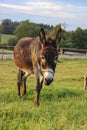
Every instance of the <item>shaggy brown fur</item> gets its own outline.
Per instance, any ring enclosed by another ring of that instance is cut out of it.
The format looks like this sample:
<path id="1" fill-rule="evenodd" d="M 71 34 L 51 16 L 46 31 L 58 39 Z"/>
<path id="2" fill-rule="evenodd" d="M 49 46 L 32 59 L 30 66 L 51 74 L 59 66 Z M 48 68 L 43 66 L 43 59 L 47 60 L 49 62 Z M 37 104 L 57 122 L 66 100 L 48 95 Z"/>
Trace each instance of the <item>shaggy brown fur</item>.
<path id="1" fill-rule="evenodd" d="M 18 72 L 17 77 L 18 75 L 18 80 L 17 84 L 18 88 L 18 95 L 21 96 L 20 89 L 21 85 L 22 87 L 22 96 L 25 95 L 26 91 L 26 80 L 28 76 L 32 73 L 34 73 L 36 78 L 36 94 L 35 103 L 38 107 L 39 103 L 39 97 L 43 82 L 47 85 L 48 85 L 53 81 L 53 77 L 55 70 L 56 65 L 58 56 L 58 52 L 57 47 L 59 42 L 61 38 L 61 27 L 57 32 L 55 39 L 51 39 L 50 37 L 46 37 L 43 28 L 41 28 L 39 35 L 39 37 L 34 38 L 30 38 L 26 37 L 19 40 L 14 49 L 14 57 L 15 63 L 17 67 Z"/>

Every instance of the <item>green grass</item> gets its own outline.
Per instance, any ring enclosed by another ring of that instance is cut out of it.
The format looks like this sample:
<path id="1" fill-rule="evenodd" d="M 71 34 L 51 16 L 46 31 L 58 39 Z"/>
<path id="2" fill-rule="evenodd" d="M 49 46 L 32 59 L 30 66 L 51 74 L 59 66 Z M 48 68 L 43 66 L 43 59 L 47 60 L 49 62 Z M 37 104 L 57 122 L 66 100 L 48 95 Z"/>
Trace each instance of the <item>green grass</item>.
<path id="1" fill-rule="evenodd" d="M 49 86 L 47 86 L 43 85 L 43 88 L 41 92 L 40 100 L 40 104 L 39 108 L 34 106 L 35 88 L 35 82 L 34 77 L 32 74 L 29 79 L 28 77 L 27 84 L 27 94 L 21 99 L 18 98 L 17 93 L 16 80 L 17 82 L 16 75 L 16 68 L 14 63 L 13 60 L 0 60 L 0 130 L 87 130 L 87 92 L 82 90 L 83 86 L 84 79 L 83 77 L 87 70 L 87 59 L 60 59 L 60 63 L 58 63 L 56 70 L 54 82 Z"/>
<path id="2" fill-rule="evenodd" d="M 7 43 L 10 38 L 14 38 L 15 36 L 15 35 L 3 34 L 1 34 L 1 44 L 7 44 Z"/>

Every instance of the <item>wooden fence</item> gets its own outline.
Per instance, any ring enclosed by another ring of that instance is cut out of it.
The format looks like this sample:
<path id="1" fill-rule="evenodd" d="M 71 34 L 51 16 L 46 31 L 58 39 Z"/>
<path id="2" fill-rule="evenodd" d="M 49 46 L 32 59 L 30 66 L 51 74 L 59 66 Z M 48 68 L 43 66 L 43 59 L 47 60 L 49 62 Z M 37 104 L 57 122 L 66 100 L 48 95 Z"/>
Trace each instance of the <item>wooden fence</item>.
<path id="1" fill-rule="evenodd" d="M 60 52 L 63 54 L 66 52 L 73 52 L 82 53 L 86 54 L 87 53 L 87 49 L 81 49 L 69 48 L 60 48 Z"/>
<path id="2" fill-rule="evenodd" d="M 65 54 L 69 55 L 73 55 L 77 53 L 78 55 L 81 54 L 79 55 L 84 54 L 87 58 L 87 49 L 81 49 L 69 48 L 60 48 L 60 53 L 62 57 L 64 54 L 67 55 Z"/>
<path id="3" fill-rule="evenodd" d="M 84 54 L 87 58 L 87 49 L 82 49 L 68 48 L 60 48 L 59 51 L 60 56 L 62 57 L 64 55 L 74 55 L 75 53 L 82 54 Z M 0 59 L 2 59 L 3 60 L 6 56 L 7 54 L 9 57 L 9 59 L 11 54 L 13 57 L 13 52 L 14 46 L 0 46 Z"/>
<path id="4" fill-rule="evenodd" d="M 0 59 L 2 59 L 2 60 L 6 58 L 10 58 L 9 59 L 13 57 L 13 52 L 14 46 L 0 46 Z"/>

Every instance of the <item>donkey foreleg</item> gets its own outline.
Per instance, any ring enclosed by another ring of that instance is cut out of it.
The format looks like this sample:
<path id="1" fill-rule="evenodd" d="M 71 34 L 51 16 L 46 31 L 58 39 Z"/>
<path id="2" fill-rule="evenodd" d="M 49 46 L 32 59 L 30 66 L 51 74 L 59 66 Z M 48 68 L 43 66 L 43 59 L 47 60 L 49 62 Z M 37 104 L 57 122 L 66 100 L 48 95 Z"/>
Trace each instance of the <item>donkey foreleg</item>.
<path id="1" fill-rule="evenodd" d="M 41 89 L 42 89 L 43 79 L 42 77 L 41 79 L 37 79 L 36 94 L 35 101 L 35 105 L 38 106 L 39 106 L 40 93 Z"/>
<path id="2" fill-rule="evenodd" d="M 21 83 L 17 82 L 18 94 L 19 97 L 20 95 L 20 84 Z"/>

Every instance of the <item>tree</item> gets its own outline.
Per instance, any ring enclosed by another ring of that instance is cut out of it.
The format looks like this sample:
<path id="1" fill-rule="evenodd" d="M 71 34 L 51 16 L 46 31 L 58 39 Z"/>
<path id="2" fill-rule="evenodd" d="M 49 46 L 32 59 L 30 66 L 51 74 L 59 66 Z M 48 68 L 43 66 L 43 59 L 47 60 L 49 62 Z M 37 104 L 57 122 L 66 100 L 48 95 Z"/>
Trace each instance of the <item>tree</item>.
<path id="1" fill-rule="evenodd" d="M 32 23 L 27 20 L 25 21 L 23 21 L 19 24 L 14 32 L 14 33 L 17 37 L 19 39 L 23 37 L 34 37 L 38 35 L 39 33 L 40 28 L 36 26 Z"/>
<path id="2" fill-rule="evenodd" d="M 57 31 L 61 26 L 61 24 L 54 26 L 51 30 L 49 34 L 50 36 L 54 38 L 56 35 Z"/>
<path id="3" fill-rule="evenodd" d="M 71 46 L 70 39 L 70 33 L 62 29 L 62 34 L 60 43 L 60 47 L 70 47 Z M 61 26 L 61 24 L 57 25 L 51 29 L 50 33 L 48 34 L 52 37 L 55 38 L 57 31 Z M 67 43 L 67 41 L 68 41 L 68 42 Z"/>
<path id="4" fill-rule="evenodd" d="M 20 23 L 16 22 L 12 22 L 10 19 L 6 19 L 4 20 L 3 20 L 0 27 L 1 33 L 6 34 L 13 34 L 13 33 L 15 29 L 18 25 Z"/>
<path id="5" fill-rule="evenodd" d="M 18 41 L 16 37 L 12 38 L 11 38 L 7 41 L 7 45 L 10 46 L 15 46 L 17 42 Z"/>
<path id="6" fill-rule="evenodd" d="M 72 33 L 71 37 L 72 43 L 72 47 L 75 48 L 79 48 L 79 49 L 83 48 L 83 49 L 87 48 L 87 30 L 84 30 L 79 27 L 80 28 L 78 28 L 74 31 Z"/>
<path id="7" fill-rule="evenodd" d="M 11 20 L 7 19 L 5 19 L 1 24 L 2 33 L 7 34 L 12 34 L 12 24 Z"/>
<path id="8" fill-rule="evenodd" d="M 60 43 L 60 47 L 71 48 L 72 48 L 71 35 L 71 33 L 65 30 L 62 30 L 62 37 Z"/>

